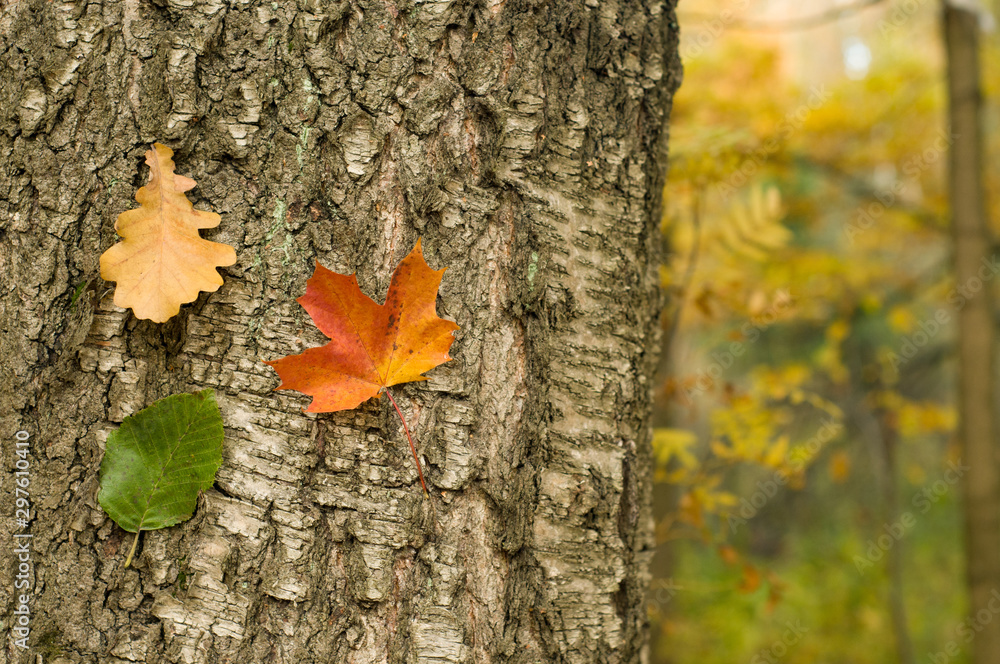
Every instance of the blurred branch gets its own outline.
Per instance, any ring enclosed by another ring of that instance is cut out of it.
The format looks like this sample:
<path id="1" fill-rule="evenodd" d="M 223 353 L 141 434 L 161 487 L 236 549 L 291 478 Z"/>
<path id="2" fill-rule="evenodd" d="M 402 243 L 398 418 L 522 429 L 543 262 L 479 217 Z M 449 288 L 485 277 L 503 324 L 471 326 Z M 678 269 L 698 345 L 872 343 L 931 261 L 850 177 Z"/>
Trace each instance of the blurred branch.
<path id="1" fill-rule="evenodd" d="M 662 352 L 665 357 L 669 355 L 673 341 L 679 327 L 682 311 L 687 300 L 697 265 L 700 248 L 701 238 L 700 210 L 701 204 L 701 188 L 696 188 L 692 208 L 693 240 L 685 271 L 681 281 L 679 301 L 673 316 L 662 347 Z"/>
<path id="2" fill-rule="evenodd" d="M 806 16 L 774 21 L 736 20 L 724 21 L 727 27 L 739 30 L 758 31 L 790 31 L 807 29 L 821 26 L 841 19 L 849 15 L 882 3 L 886 0 L 860 0 L 852 4 L 831 8 L 822 12 Z M 700 12 L 677 12 L 681 19 L 709 21 L 722 20 L 719 14 L 711 14 Z"/>
<path id="3" fill-rule="evenodd" d="M 856 175 L 833 163 L 817 159 L 813 156 L 803 153 L 796 153 L 791 155 L 796 163 L 813 167 L 833 179 L 839 180 L 850 193 L 860 198 L 878 200 L 877 194 L 884 193 L 867 178 Z M 896 199 L 891 206 L 910 215 L 932 228 L 936 228 L 943 231 L 947 222 L 942 216 L 925 207 L 912 205 Z"/>

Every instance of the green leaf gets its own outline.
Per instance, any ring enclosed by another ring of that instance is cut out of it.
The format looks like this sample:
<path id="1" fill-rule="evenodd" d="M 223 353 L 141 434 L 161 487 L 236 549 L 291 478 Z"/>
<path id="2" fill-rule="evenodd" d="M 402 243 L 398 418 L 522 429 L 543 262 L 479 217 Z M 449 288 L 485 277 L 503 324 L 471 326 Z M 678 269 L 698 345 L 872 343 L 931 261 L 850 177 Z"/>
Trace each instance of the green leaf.
<path id="1" fill-rule="evenodd" d="M 109 435 L 100 473 L 99 503 L 108 515 L 126 531 L 137 534 L 126 563 L 127 567 L 134 552 L 139 532 L 172 526 L 191 517 L 195 509 L 199 492 L 211 487 L 221 462 L 223 427 L 221 416 L 212 389 L 196 393 L 174 395 L 160 400 L 124 420 L 120 428 Z"/>

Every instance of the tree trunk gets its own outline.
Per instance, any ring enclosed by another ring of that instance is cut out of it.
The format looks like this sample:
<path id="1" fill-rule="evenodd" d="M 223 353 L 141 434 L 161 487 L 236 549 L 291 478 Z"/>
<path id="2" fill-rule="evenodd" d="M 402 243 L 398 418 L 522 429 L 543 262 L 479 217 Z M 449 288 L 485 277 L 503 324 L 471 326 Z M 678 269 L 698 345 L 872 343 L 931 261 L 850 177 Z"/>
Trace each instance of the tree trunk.
<path id="1" fill-rule="evenodd" d="M 3 653 L 13 662 L 639 662 L 646 642 L 645 593 L 651 550 L 649 416 L 658 321 L 659 215 L 666 119 L 679 74 L 673 7 L 654 0 L 478 0 L 299 0 L 295 3 L 254 0 L 97 0 L 89 2 L 0 1 L 0 345 L 5 379 L 0 385 L 3 449 L 0 597 L 5 635 L 15 619 L 14 534 L 32 533 L 28 650 L 9 635 Z M 296 301 L 316 261 L 340 273 L 356 272 L 363 291 L 382 302 L 391 272 L 420 236 L 430 266 L 446 267 L 437 312 L 459 323 L 451 361 L 430 372 L 430 380 L 394 388 L 422 455 L 432 496 L 424 499 L 401 426 L 386 399 L 372 400 L 353 412 L 303 414 L 309 397 L 277 388 L 277 375 L 262 363 L 326 341 Z M 225 285 L 159 326 L 115 307 L 97 259 L 115 241 L 114 222 L 146 179 L 140 157 L 154 140 L 174 148 L 177 172 L 197 180 L 193 202 L 222 214 L 221 226 L 202 235 L 237 247 L 238 264 L 224 269 Z M 132 537 L 106 517 L 95 501 L 105 438 L 124 418 L 166 395 L 215 388 L 226 427 L 223 467 L 190 522 L 143 535 L 133 568 L 122 567 Z M 25 529 L 14 520 L 15 435 L 29 435 L 32 520 Z"/>
<path id="2" fill-rule="evenodd" d="M 979 616 L 994 616 L 994 595 L 1000 588 L 1000 499 L 996 437 L 994 306 L 990 287 L 983 283 L 981 270 L 990 261 L 991 242 L 986 219 L 983 184 L 981 112 L 982 96 L 980 83 L 977 15 L 945 1 L 944 18 L 951 132 L 953 141 L 950 157 L 950 192 L 957 286 L 965 292 L 983 290 L 980 294 L 969 299 L 958 313 L 959 433 L 962 445 L 962 463 L 969 468 L 963 479 L 967 580 L 970 599 L 970 615 L 979 627 L 972 645 L 972 664 L 993 664 L 1000 660 L 1000 620 Z"/>

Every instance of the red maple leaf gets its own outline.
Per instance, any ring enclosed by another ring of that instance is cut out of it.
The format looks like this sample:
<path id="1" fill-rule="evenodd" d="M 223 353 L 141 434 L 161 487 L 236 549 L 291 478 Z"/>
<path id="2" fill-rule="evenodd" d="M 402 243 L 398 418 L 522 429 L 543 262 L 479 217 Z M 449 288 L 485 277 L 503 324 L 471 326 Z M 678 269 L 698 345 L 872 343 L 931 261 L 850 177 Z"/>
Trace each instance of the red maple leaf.
<path id="1" fill-rule="evenodd" d="M 393 274 L 385 304 L 377 304 L 360 290 L 355 275 L 340 275 L 317 264 L 304 295 L 297 300 L 308 312 L 317 326 L 332 341 L 321 347 L 307 349 L 304 353 L 265 363 L 275 368 L 282 381 L 278 388 L 296 390 L 314 397 L 306 412 L 329 412 L 352 409 L 385 390 L 402 421 L 402 413 L 388 389 L 391 385 L 427 379 L 421 374 L 451 359 L 448 355 L 458 324 L 438 317 L 435 310 L 437 291 L 445 269 L 434 271 L 424 262 L 419 239 L 413 250 L 398 266 Z M 414 445 L 404 419 L 403 424 L 417 465 L 422 487 L 427 491 Z"/>

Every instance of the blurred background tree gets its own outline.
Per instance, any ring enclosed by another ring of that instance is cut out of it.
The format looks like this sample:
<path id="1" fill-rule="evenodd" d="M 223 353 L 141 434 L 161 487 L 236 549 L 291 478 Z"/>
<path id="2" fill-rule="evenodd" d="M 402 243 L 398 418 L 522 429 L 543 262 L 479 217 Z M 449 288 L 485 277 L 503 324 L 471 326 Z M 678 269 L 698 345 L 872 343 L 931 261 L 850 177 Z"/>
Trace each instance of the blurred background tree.
<path id="1" fill-rule="evenodd" d="M 999 182 L 990 158 L 997 153 L 997 43 L 985 10 L 966 16 L 946 40 L 941 4 L 911 0 L 832 5 L 735 0 L 701 4 L 681 19 L 685 81 L 677 97 L 672 122 L 669 208 L 663 220 L 668 252 L 662 277 L 677 306 L 664 315 L 666 350 L 656 443 L 659 465 L 658 542 L 651 609 L 658 662 L 1000 662 L 1000 618 L 988 608 L 992 590 L 1000 593 L 997 515 L 995 443 L 992 422 L 961 441 L 958 432 L 959 383 L 973 375 L 985 389 L 963 382 L 963 390 L 992 416 L 992 350 L 994 251 L 996 200 L 987 200 L 976 218 L 974 195 L 952 190 L 969 204 L 949 209 L 948 164 L 957 140 L 949 129 L 949 62 L 966 74 L 981 49 L 984 100 L 983 179 L 987 191 Z M 953 252 L 951 219 L 971 210 L 975 246 L 963 254 Z M 977 174 L 953 169 L 952 182 L 972 186 Z M 974 510 L 961 510 L 963 492 L 977 497 Z M 960 93 L 977 99 L 973 75 Z M 964 268 L 953 260 L 976 255 Z"/>

